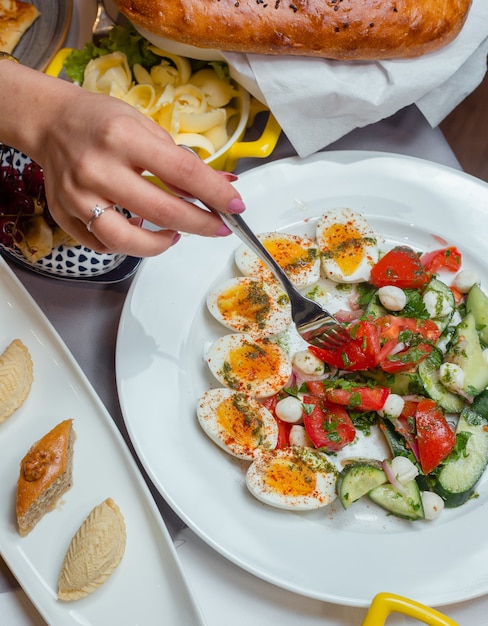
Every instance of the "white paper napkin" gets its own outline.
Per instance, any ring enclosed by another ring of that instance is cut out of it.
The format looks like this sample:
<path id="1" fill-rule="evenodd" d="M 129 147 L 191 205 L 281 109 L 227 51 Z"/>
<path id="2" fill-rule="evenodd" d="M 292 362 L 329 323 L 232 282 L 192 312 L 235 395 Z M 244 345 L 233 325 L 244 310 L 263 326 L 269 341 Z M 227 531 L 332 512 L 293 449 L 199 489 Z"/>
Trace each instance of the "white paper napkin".
<path id="1" fill-rule="evenodd" d="M 305 157 L 323 148 L 356 128 L 360 128 L 388 117 L 406 106 L 416 103 L 431 125 L 435 126 L 461 101 L 479 85 L 485 73 L 488 48 L 488 0 L 474 0 L 465 25 L 457 38 L 443 49 L 416 59 L 375 62 L 344 62 L 302 57 L 277 57 L 224 53 L 233 74 L 251 93 L 266 103 L 277 119 L 299 156 Z"/>

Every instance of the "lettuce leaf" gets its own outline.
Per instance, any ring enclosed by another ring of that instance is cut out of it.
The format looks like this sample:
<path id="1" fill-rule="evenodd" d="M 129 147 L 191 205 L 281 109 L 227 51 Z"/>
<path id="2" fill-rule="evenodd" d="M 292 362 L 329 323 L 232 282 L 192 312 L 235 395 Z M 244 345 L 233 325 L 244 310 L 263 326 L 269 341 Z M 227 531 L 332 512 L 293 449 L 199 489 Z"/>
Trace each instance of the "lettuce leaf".
<path id="1" fill-rule="evenodd" d="M 130 69 L 135 64 L 139 64 L 148 70 L 153 66 L 160 62 L 160 58 L 151 51 L 150 46 L 150 42 L 139 34 L 131 25 L 117 25 L 111 31 L 107 37 L 102 39 L 99 46 L 97 46 L 91 42 L 87 43 L 81 50 L 75 50 L 70 53 L 66 59 L 64 65 L 64 70 L 67 77 L 77 84 L 83 84 L 85 68 L 89 61 L 109 53 L 119 51 L 126 54 Z"/>

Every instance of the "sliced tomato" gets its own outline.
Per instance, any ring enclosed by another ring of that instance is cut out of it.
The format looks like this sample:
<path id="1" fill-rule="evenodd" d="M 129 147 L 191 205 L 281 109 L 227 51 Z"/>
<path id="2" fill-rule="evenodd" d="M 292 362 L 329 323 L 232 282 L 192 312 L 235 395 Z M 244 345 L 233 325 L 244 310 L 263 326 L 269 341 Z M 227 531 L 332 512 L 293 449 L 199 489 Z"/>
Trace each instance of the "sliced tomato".
<path id="1" fill-rule="evenodd" d="M 397 341 L 402 340 L 399 335 L 404 331 L 409 331 L 414 334 L 419 334 L 426 339 L 434 343 L 437 341 L 440 335 L 440 331 L 436 323 L 429 319 L 425 320 L 391 315 L 386 315 L 374 320 L 380 330 L 380 338 L 382 342 L 393 339 Z"/>
<path id="2" fill-rule="evenodd" d="M 406 318 L 399 316 L 387 315 L 377 319 L 376 323 L 380 329 L 380 337 L 383 344 L 378 357 L 378 364 L 385 372 L 394 373 L 412 369 L 432 352 L 433 346 L 441 334 L 438 327 L 432 320 L 420 320 L 413 318 Z M 399 352 L 394 352 L 399 342 L 405 342 L 405 348 Z"/>
<path id="3" fill-rule="evenodd" d="M 380 368 L 387 373 L 395 373 L 408 371 L 416 367 L 422 361 L 429 356 L 433 349 L 433 345 L 429 343 L 422 343 L 422 342 L 403 350 L 395 354 L 391 354 L 379 363 Z"/>
<path id="4" fill-rule="evenodd" d="M 451 285 L 450 288 L 453 294 L 455 301 L 455 305 L 457 306 L 463 302 L 464 298 L 464 294 L 458 290 L 458 289 Z"/>
<path id="5" fill-rule="evenodd" d="M 278 394 L 262 399 L 262 405 L 269 410 L 275 418 L 278 426 L 278 438 L 276 448 L 281 449 L 289 446 L 289 436 L 292 424 L 285 422 L 276 416 L 276 406 L 280 398 Z"/>
<path id="6" fill-rule="evenodd" d="M 325 394 L 328 400 L 336 404 L 339 404 L 358 411 L 378 411 L 383 407 L 390 393 L 390 389 L 381 387 L 354 387 L 350 389 L 332 388 L 325 390 Z"/>
<path id="7" fill-rule="evenodd" d="M 402 288 L 419 288 L 423 286 L 430 280 L 430 276 L 424 267 L 417 253 L 412 249 L 406 246 L 397 246 L 386 253 L 375 265 L 372 269 L 370 275 L 370 282 L 377 287 L 392 285 Z"/>
<path id="8" fill-rule="evenodd" d="M 345 446 L 353 441 L 356 435 L 356 430 L 352 421 L 344 407 L 330 402 L 326 399 L 321 399 L 314 396 L 304 396 L 303 403 L 307 408 L 304 414 L 304 425 L 309 436 L 314 445 L 318 448 L 322 448 L 330 452 L 336 452 L 340 450 Z"/>
<path id="9" fill-rule="evenodd" d="M 424 474 L 429 474 L 447 457 L 454 447 L 456 440 L 455 434 L 446 421 L 443 413 L 435 401 L 428 399 L 423 399 L 418 403 L 415 416 L 418 446 L 421 466 Z"/>
<path id="10" fill-rule="evenodd" d="M 321 348 L 314 346 L 309 346 L 309 350 L 320 359 L 329 365 L 343 370 L 354 371 L 358 371 L 370 369 L 376 365 L 378 351 L 380 347 L 379 338 L 379 330 L 374 322 L 365 320 L 355 323 L 347 329 L 351 332 L 351 340 L 344 345 L 340 350 L 332 350 Z"/>
<path id="11" fill-rule="evenodd" d="M 423 254 L 420 259 L 423 266 L 428 273 L 435 273 L 442 269 L 452 272 L 458 272 L 462 263 L 462 255 L 455 246 L 449 246 L 444 248 L 428 252 Z"/>
<path id="12" fill-rule="evenodd" d="M 405 400 L 402 412 L 400 416 L 401 419 L 414 422 L 415 414 L 416 414 L 417 406 L 419 401 L 415 400 Z"/>
<path id="13" fill-rule="evenodd" d="M 309 393 L 309 394 L 319 398 L 325 398 L 325 388 L 323 382 L 320 380 L 311 380 L 306 382 L 305 384 Z"/>

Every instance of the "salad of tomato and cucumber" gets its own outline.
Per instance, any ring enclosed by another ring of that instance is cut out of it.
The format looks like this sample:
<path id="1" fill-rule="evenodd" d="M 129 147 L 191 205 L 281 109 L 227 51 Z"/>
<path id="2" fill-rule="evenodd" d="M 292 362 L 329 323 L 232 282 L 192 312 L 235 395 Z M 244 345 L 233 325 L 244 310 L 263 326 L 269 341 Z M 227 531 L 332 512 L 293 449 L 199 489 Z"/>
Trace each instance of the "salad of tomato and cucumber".
<path id="1" fill-rule="evenodd" d="M 210 409 L 206 393 L 199 401 L 197 415 L 204 430 L 222 449 L 250 462 L 245 483 L 253 495 L 271 506 L 299 510 L 327 505 L 337 498 L 345 510 L 364 497 L 396 516 L 410 520 L 435 519 L 445 507 L 458 507 L 476 495 L 476 487 L 488 463 L 488 298 L 477 275 L 463 267 L 462 253 L 450 244 L 421 254 L 405 244 L 382 251 L 379 237 L 363 225 L 364 217 L 342 211 L 340 220 L 326 215 L 320 220 L 312 254 L 310 240 L 302 248 L 296 239 L 277 245 L 275 234 L 270 251 L 282 266 L 292 268 L 319 262 L 318 289 L 313 280 L 299 286 L 308 297 L 319 300 L 333 281 L 333 289 L 345 294 L 348 305 L 335 313 L 348 330 L 350 338 L 341 348 L 331 349 L 310 345 L 289 348 L 284 331 L 266 333 L 266 316 L 272 305 L 262 285 L 273 285 L 275 300 L 286 310 L 287 300 L 261 265 L 253 263 L 238 264 L 248 281 L 235 283 L 213 293 L 211 312 L 223 324 L 232 330 L 232 317 L 240 320 L 231 349 L 222 341 L 205 357 L 213 373 L 226 389 L 213 389 Z M 281 381 L 263 391 L 259 382 L 269 345 L 279 348 L 289 360 L 289 368 L 274 363 L 272 373 L 282 372 Z M 382 458 L 367 458 L 350 453 L 358 436 L 382 437 L 389 452 Z M 336 274 L 331 280 L 331 262 L 335 262 Z M 362 264 L 361 277 L 356 269 Z M 244 254 L 240 248 L 236 260 Z"/>

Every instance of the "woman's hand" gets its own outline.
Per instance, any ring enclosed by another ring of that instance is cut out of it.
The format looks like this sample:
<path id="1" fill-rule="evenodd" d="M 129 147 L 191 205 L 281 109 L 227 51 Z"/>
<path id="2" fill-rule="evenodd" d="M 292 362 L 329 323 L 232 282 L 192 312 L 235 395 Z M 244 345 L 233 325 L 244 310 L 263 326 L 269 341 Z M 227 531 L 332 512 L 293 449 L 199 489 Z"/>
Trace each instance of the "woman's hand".
<path id="1" fill-rule="evenodd" d="M 180 231 L 212 237 L 231 233 L 215 214 L 160 188 L 140 175 L 148 170 L 171 188 L 180 190 L 185 197 L 198 199 L 206 206 L 218 212 L 243 212 L 244 205 L 238 193 L 230 184 L 227 176 L 215 171 L 189 151 L 175 145 L 168 133 L 133 107 L 112 97 L 94 94 L 59 79 L 54 79 L 25 68 L 18 68 L 24 76 L 24 82 L 19 85 L 19 99 L 31 97 L 30 108 L 19 100 L 19 106 L 26 111 L 29 134 L 23 129 L 14 135 L 11 128 L 4 129 L 7 122 L 0 122 L 0 139 L 24 151 L 43 167 L 49 209 L 57 223 L 80 243 L 100 252 L 118 252 L 136 256 L 151 256 L 163 252 L 178 240 Z M 116 211 L 107 210 L 93 220 L 92 207 L 104 208 L 115 204 L 121 205 L 135 215 L 150 222 L 162 230 L 150 231 L 139 227 L 141 219 L 128 220 Z M 0 93 L 4 76 L 4 67 L 0 67 Z M 86 228 L 91 219 L 90 232 Z M 12 65 L 3 61 L 2 66 Z"/>

